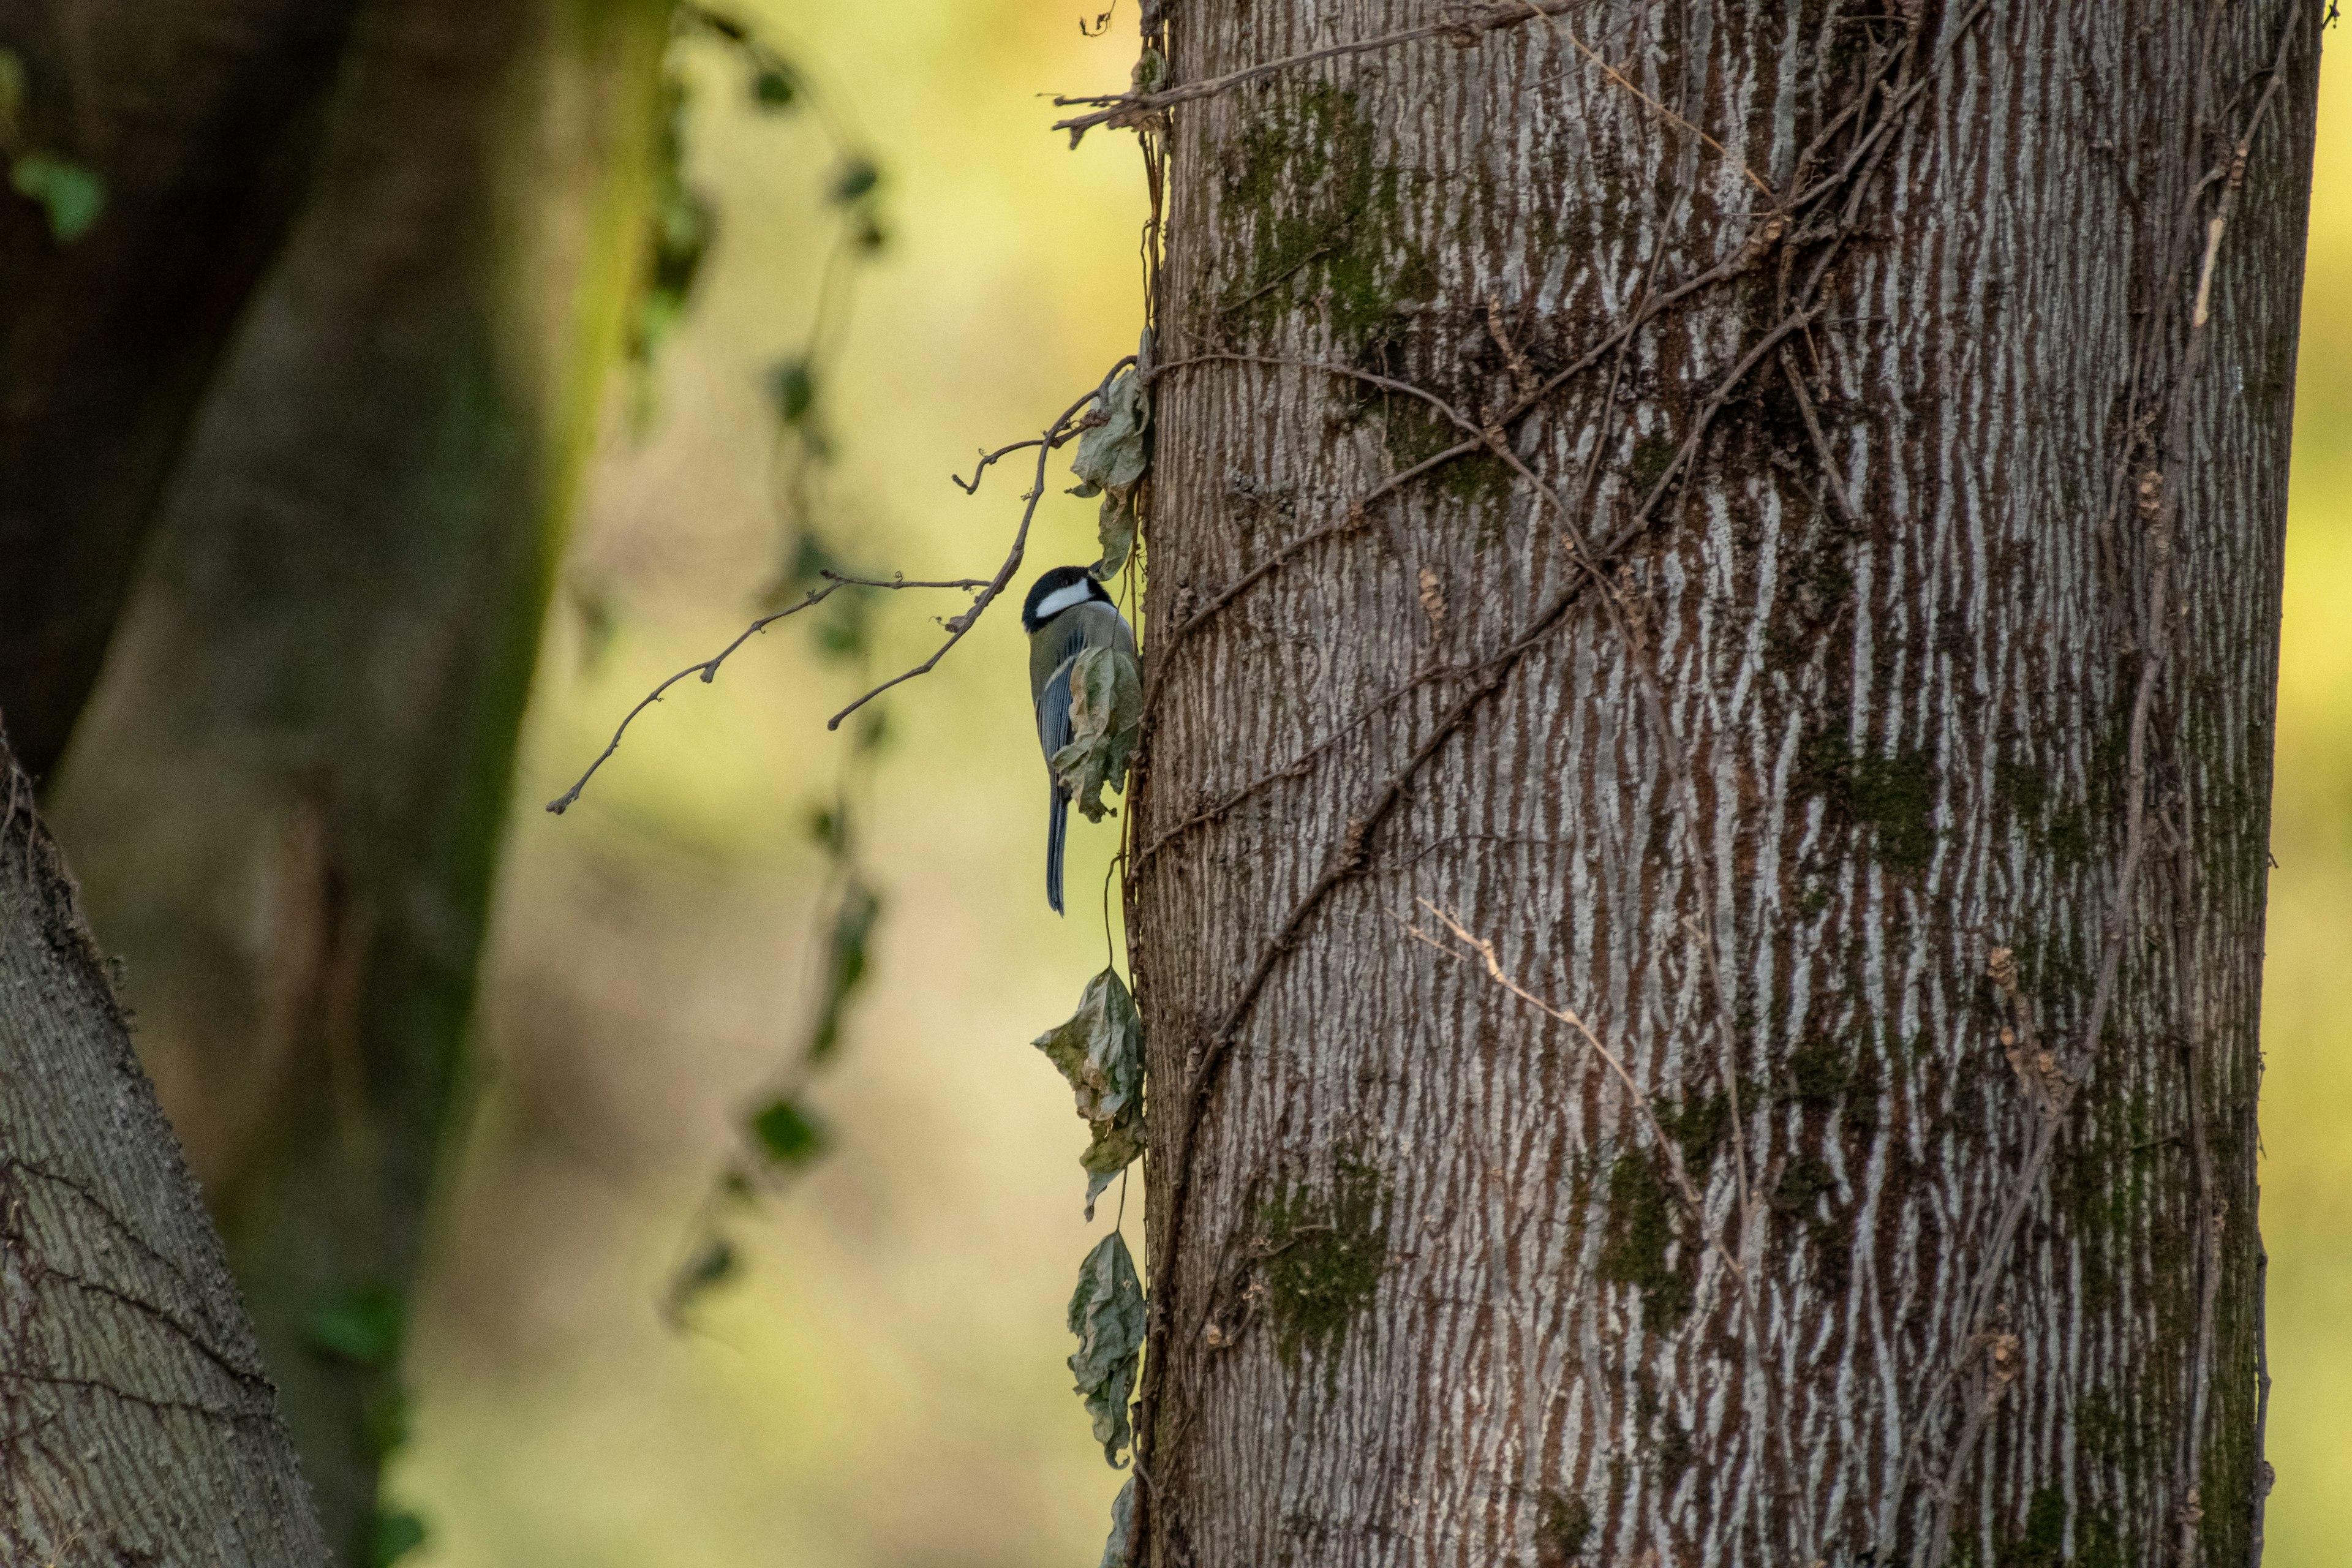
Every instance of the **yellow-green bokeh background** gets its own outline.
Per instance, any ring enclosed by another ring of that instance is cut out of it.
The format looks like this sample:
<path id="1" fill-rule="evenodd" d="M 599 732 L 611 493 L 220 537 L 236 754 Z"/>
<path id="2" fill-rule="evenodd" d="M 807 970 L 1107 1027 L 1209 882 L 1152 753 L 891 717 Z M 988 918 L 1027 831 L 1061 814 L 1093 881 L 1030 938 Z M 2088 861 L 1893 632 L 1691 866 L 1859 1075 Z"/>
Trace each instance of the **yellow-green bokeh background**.
<path id="1" fill-rule="evenodd" d="M 693 127 L 694 172 L 724 211 L 700 300 L 659 364 L 660 420 L 639 438 L 616 410 L 576 531 L 567 581 L 621 611 L 616 636 L 598 654 L 579 614 L 559 607 L 534 700 L 482 1025 L 482 1087 L 416 1323 L 415 1433 L 395 1490 L 432 1522 L 426 1568 L 986 1568 L 1094 1562 L 1114 1485 L 1068 1386 L 1062 1312 L 1079 1258 L 1103 1227 L 1079 1216 L 1081 1124 L 1029 1038 L 1066 1012 L 1102 955 L 1092 900 L 1111 833 L 1077 825 L 1066 923 L 1037 898 L 1041 803 L 1014 618 L 995 613 L 936 674 L 897 693 L 867 833 L 888 905 L 873 977 L 839 1064 L 812 1092 L 839 1136 L 831 1158 L 751 1227 L 751 1267 L 679 1337 L 658 1321 L 660 1288 L 740 1110 L 793 1053 L 810 1002 L 818 860 L 802 827 L 842 754 L 823 720 L 855 686 L 789 631 L 747 648 L 710 688 L 689 685 L 647 716 L 581 805 L 561 820 L 541 813 L 641 691 L 737 631 L 776 559 L 761 372 L 802 335 L 824 243 L 823 143 L 804 122 L 753 121 L 733 75 L 711 58 Z M 866 563 L 921 576 L 985 575 L 1001 557 L 1026 476 L 1003 471 L 974 500 L 946 481 L 975 451 L 1030 432 L 1133 344 L 1141 175 L 1131 140 L 1106 134 L 1066 151 L 1040 94 L 1124 85 L 1132 15 L 1088 42 L 1072 0 L 900 0 L 887 6 L 769 0 L 757 7 L 852 110 L 888 169 L 893 247 L 862 281 L 835 405 L 841 452 L 829 526 Z M 2288 1568 L 2352 1560 L 2352 454 L 2336 434 L 2352 421 L 2352 58 L 2326 69 L 2297 408 L 2266 993 L 2263 1221 L 2272 1253 L 2272 1563 Z M 1030 563 L 1091 558 L 1091 505 L 1050 495 Z M 885 658 L 923 652 L 947 605 L 899 597 L 883 609 Z"/>

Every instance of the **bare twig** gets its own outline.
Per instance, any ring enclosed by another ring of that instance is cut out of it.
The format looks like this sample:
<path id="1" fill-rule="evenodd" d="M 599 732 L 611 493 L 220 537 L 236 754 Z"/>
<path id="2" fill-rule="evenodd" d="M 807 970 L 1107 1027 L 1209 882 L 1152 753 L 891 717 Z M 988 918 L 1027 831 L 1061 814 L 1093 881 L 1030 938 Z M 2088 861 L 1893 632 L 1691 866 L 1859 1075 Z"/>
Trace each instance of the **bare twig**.
<path id="1" fill-rule="evenodd" d="M 951 472 L 950 479 L 969 496 L 976 494 L 984 472 L 996 462 L 1013 453 L 1042 446 L 1051 451 L 1103 422 L 1103 416 L 1092 413 L 1074 422 L 1065 421 L 1046 436 L 1014 441 L 992 451 L 981 452 L 974 472 L 969 481 Z M 1126 355 L 1113 364 L 1092 396 L 1106 399 L 1109 386 L 1119 372 L 1136 363 L 1135 355 Z"/>
<path id="2" fill-rule="evenodd" d="M 1218 95 L 1255 80 L 1332 59 L 1382 50 L 1440 37 L 1461 45 L 1471 43 L 1483 34 L 1516 26 L 1537 17 L 1567 13 L 1595 0 L 1509 0 L 1506 3 L 1473 6 L 1447 20 L 1327 47 L 1155 92 L 1057 96 L 1052 100 L 1056 108 L 1096 106 L 1090 112 L 1055 122 L 1053 129 L 1069 131 L 1072 147 L 1076 146 L 1087 131 L 1100 126 L 1122 127 L 1140 124 L 1172 106 Z"/>
<path id="3" fill-rule="evenodd" d="M 2188 1131 L 2196 1195 L 2198 1311 L 2189 1356 L 2190 1384 L 2188 1416 L 2179 1436 L 2180 1445 L 2175 1479 L 2177 1545 L 2181 1568 L 2196 1568 L 2205 1432 L 2213 1366 L 2215 1326 L 2221 1270 L 2221 1245 L 2231 1205 L 2218 1186 L 2205 1107 L 2205 1058 L 2202 1031 L 2197 1024 L 2189 977 L 2198 971 L 2198 952 L 2186 825 L 2173 842 L 2175 914 L 2169 936 L 2175 1016 L 2183 1031 L 2182 1054 L 2188 1106 Z"/>
<path id="4" fill-rule="evenodd" d="M 776 622 L 814 606 L 843 588 L 979 590 L 989 586 L 987 580 L 972 579 L 930 581 L 855 578 L 826 572 L 824 586 L 812 590 L 801 600 L 785 608 L 757 618 L 716 654 L 667 677 L 633 707 L 621 721 L 605 748 L 567 791 L 546 805 L 547 812 L 561 815 L 576 801 L 593 774 L 614 755 L 631 723 L 647 708 L 661 700 L 670 688 L 692 676 L 710 684 L 725 661 L 751 639 Z"/>
<path id="5" fill-rule="evenodd" d="M 976 495 L 982 479 L 988 468 L 1012 453 L 1041 445 L 1042 439 L 1034 437 L 1014 442 L 992 451 L 981 453 L 972 477 L 968 480 L 953 473 L 950 475 L 950 482 L 955 484 L 968 495 Z"/>
<path id="6" fill-rule="evenodd" d="M 1778 359 L 1784 379 L 1790 389 L 1822 472 L 1823 479 L 1842 519 L 1850 525 L 1859 527 L 1863 521 L 1830 447 L 1810 395 L 1785 343 L 1779 349 Z"/>

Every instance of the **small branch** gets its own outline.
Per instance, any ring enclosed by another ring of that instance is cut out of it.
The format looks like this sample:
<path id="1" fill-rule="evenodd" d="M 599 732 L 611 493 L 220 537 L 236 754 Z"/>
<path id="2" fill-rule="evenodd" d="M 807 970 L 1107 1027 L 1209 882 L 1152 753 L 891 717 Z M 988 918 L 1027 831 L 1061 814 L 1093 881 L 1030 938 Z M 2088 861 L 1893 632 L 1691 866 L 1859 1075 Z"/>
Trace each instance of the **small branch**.
<path id="1" fill-rule="evenodd" d="M 615 753 L 630 724 L 647 708 L 661 700 L 670 688 L 692 676 L 710 684 L 725 661 L 751 638 L 771 625 L 814 606 L 843 588 L 982 590 L 989 585 L 986 580 L 973 579 L 930 581 L 852 578 L 828 572 L 822 574 L 828 581 L 823 588 L 811 590 L 803 599 L 783 609 L 757 618 L 713 657 L 689 666 L 663 680 L 626 713 L 604 749 L 566 792 L 546 805 L 546 811 L 559 816 L 576 801 L 595 773 Z"/>
<path id="2" fill-rule="evenodd" d="M 969 481 L 951 472 L 950 479 L 968 495 L 976 495 L 982 476 L 988 468 L 1011 453 L 1041 445 L 1041 438 L 1030 438 L 1009 444 L 992 452 L 981 453 L 972 477 Z"/>
<path id="3" fill-rule="evenodd" d="M 1076 147 L 1087 131 L 1100 126 L 1123 127 L 1135 125 L 1177 104 L 1215 96 L 1255 80 L 1335 58 L 1387 49 L 1419 41 L 1442 37 L 1464 47 L 1475 42 L 1480 36 L 1539 17 L 1566 13 L 1594 0 L 1514 0 L 1510 3 L 1474 6 L 1451 19 L 1291 56 L 1157 92 L 1057 96 L 1052 100 L 1056 108 L 1096 106 L 1090 112 L 1054 122 L 1053 129 L 1069 131 L 1071 146 Z"/>
<path id="4" fill-rule="evenodd" d="M 1013 452 L 1043 446 L 1048 450 L 1055 449 L 1085 431 L 1104 422 L 1102 416 L 1092 414 L 1075 422 L 1057 426 L 1058 434 L 1020 440 L 989 452 L 982 452 L 970 481 L 950 472 L 950 480 L 969 495 L 976 495 L 982 476 L 991 466 Z M 1097 399 L 1107 398 L 1109 385 L 1119 372 L 1136 363 L 1136 355 L 1124 356 L 1114 363 L 1092 396 Z"/>
<path id="5" fill-rule="evenodd" d="M 1668 1136 L 1659 1121 L 1649 1092 L 1631 1073 L 1622 1058 L 1606 1047 L 1585 1020 L 1572 1009 L 1557 1006 L 1534 994 L 1506 971 L 1491 941 L 1476 937 L 1454 915 L 1423 898 L 1415 902 L 1468 952 L 1457 951 L 1415 925 L 1404 923 L 1405 934 L 1459 962 L 1476 961 L 1491 981 L 1524 1003 L 1573 1029 L 1619 1081 L 1657 1149 L 1680 1199 L 1695 1220 L 1703 1220 L 1705 1200 L 1687 1173 L 1679 1144 Z M 1711 1234 L 1708 1241 L 1734 1279 L 1745 1280 L 1744 1270 Z"/>
<path id="6" fill-rule="evenodd" d="M 1026 493 L 1021 521 L 1006 556 L 995 575 L 980 587 L 976 597 L 968 610 L 946 622 L 949 635 L 943 644 L 920 664 L 882 682 L 855 699 L 827 721 L 827 731 L 836 730 L 846 718 L 890 689 L 930 672 L 962 638 L 1012 582 L 1022 563 L 1027 537 L 1036 509 L 1045 490 L 1045 468 L 1052 452 L 1083 426 L 1079 413 L 1101 395 L 1100 389 L 1090 391 L 1072 405 L 1038 437 L 1035 469 L 1031 489 Z M 1131 356 L 1112 371 L 1133 363 Z"/>
<path id="7" fill-rule="evenodd" d="M 1849 492 L 1846 481 L 1830 448 L 1812 400 L 1785 343 L 1778 351 L 1778 364 L 1799 408 L 1800 414 L 1822 470 L 1822 477 L 1842 519 L 1851 526 L 1860 528 L 1863 521 Z"/>

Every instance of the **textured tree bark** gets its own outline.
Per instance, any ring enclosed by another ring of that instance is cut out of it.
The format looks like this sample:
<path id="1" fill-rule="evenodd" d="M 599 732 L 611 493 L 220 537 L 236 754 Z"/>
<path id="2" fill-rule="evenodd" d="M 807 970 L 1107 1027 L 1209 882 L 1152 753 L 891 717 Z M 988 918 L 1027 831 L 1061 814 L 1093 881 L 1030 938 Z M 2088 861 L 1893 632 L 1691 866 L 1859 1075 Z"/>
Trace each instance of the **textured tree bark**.
<path id="1" fill-rule="evenodd" d="M 34 811 L 30 781 L 0 745 L 0 1553 L 8 1563 L 67 1568 L 139 1563 L 323 1568 L 328 1555 L 221 1248 L 131 1046 L 125 1022 L 60 855 Z"/>
<path id="2" fill-rule="evenodd" d="M 317 152 L 319 111 L 332 81 L 352 0 L 7 0 L 0 5 L 0 46 L 19 57 L 26 78 L 18 133 L 27 144 L 79 159 L 107 181 L 107 205 L 97 226 L 68 245 L 53 241 L 39 205 L 3 191 L 0 195 L 0 696 L 23 765 L 45 782 L 89 693 L 174 458 L 236 318 L 284 238 Z"/>
<path id="3" fill-rule="evenodd" d="M 370 0 L 357 19 L 313 199 L 247 321 L 199 420 L 109 667 L 58 784 L 56 815 L 107 946 L 124 954 L 145 1058 L 208 1191 L 337 1552 L 367 1561 L 380 1460 L 403 1433 L 397 1365 L 401 1305 L 418 1262 L 434 1171 L 454 1114 L 517 738 L 579 457 L 588 443 L 641 246 L 669 5 L 659 0 Z"/>
<path id="4" fill-rule="evenodd" d="M 2261 3 L 1555 5 L 1259 2 L 1167 8 L 1171 87 L 1436 22 L 1445 35 L 1276 71 L 1171 110 L 1149 611 L 1147 760 L 1129 830 L 1131 936 L 1150 1050 L 1152 1356 L 1144 1372 L 1138 1552 L 1152 1564 L 2245 1563 L 2260 1510 L 2254 1107 L 2273 686 L 2289 421 L 2321 7 Z"/>

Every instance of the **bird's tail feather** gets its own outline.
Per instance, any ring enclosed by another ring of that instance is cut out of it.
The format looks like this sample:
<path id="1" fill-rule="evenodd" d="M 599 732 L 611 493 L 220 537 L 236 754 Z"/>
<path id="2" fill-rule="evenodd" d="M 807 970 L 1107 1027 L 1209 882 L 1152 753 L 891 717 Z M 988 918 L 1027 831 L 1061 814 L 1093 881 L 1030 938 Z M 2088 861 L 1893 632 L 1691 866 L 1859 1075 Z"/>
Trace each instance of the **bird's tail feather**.
<path id="1" fill-rule="evenodd" d="M 1057 784 L 1052 787 L 1050 794 L 1046 871 L 1047 896 L 1050 906 L 1057 915 L 1064 913 L 1064 879 L 1065 847 L 1070 795 Z"/>

